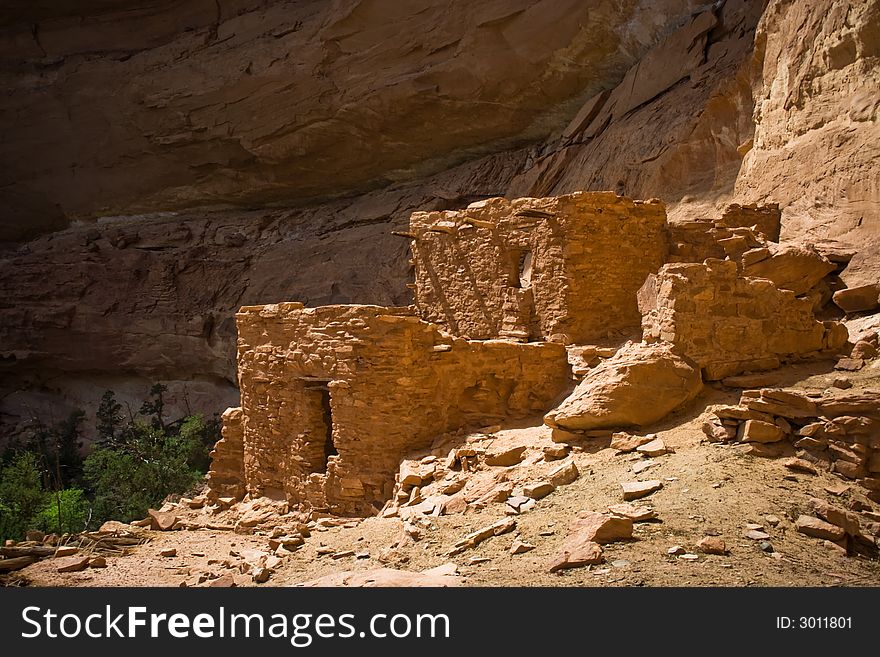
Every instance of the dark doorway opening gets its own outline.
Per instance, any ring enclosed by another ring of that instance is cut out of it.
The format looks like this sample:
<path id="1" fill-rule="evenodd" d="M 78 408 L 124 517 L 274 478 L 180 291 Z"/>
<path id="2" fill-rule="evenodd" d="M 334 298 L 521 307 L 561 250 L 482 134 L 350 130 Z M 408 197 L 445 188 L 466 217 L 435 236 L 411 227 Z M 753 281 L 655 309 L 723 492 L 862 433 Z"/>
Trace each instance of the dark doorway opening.
<path id="1" fill-rule="evenodd" d="M 324 452 L 324 470 L 326 470 L 327 459 L 331 456 L 338 455 L 338 452 L 333 441 L 333 422 L 329 388 L 325 385 L 321 390 L 321 401 L 324 425 L 325 429 Z"/>
<path id="2" fill-rule="evenodd" d="M 338 454 L 333 438 L 333 422 L 331 400 L 329 386 L 329 381 L 308 380 L 305 386 L 308 396 L 307 406 L 311 408 L 312 425 L 307 433 L 306 457 L 310 465 L 310 472 L 326 473 L 329 457 Z"/>

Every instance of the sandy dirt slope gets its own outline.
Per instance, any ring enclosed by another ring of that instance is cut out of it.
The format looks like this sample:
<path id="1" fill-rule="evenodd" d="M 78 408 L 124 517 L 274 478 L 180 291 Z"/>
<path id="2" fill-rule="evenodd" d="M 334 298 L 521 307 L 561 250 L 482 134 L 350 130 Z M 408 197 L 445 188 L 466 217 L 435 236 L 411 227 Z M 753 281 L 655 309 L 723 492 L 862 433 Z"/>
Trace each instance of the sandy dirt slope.
<path id="1" fill-rule="evenodd" d="M 699 417 L 707 404 L 737 402 L 739 391 L 710 386 L 696 401 L 650 429 L 675 451 L 653 459 L 657 464 L 636 476 L 631 469 L 641 456 L 617 453 L 600 442 L 575 447 L 571 454 L 582 476 L 537 502 L 535 508 L 515 516 L 517 528 L 452 557 L 447 555 L 455 542 L 470 532 L 505 516 L 506 504 L 494 503 L 479 511 L 425 519 L 421 539 L 398 548 L 391 564 L 380 563 L 379 556 L 402 533 L 400 518 L 372 518 L 342 526 L 314 528 L 303 547 L 283 557 L 265 586 L 286 586 L 343 571 L 393 567 L 417 572 L 454 561 L 465 586 L 880 586 L 880 562 L 858 557 L 844 557 L 824 547 L 821 541 L 794 532 L 794 519 L 808 511 L 808 499 L 815 496 L 845 507 L 855 499 L 866 501 L 853 484 L 840 496 L 827 491 L 847 482 L 827 472 L 816 475 L 791 473 L 779 460 L 745 455 L 741 446 L 705 443 Z M 199 578 L 233 575 L 237 586 L 256 586 L 251 575 L 239 572 L 251 549 L 268 551 L 268 536 L 203 529 L 189 531 L 147 532 L 151 540 L 124 556 L 108 557 L 108 568 L 58 574 L 52 559 L 39 562 L 6 579 L 36 586 L 176 586 L 197 584 Z M 623 502 L 619 482 L 655 478 L 664 484 L 662 489 L 638 502 L 655 508 L 659 521 L 635 524 L 634 541 L 605 545 L 605 564 L 549 574 L 548 564 L 559 549 L 571 520 L 582 510 L 605 511 L 609 505 Z M 780 386 L 825 389 L 836 376 L 830 361 L 796 366 L 778 372 Z M 498 434 L 513 438 L 525 433 L 534 444 L 549 443 L 549 430 L 536 420 L 529 426 L 504 429 Z M 703 555 L 695 546 L 704 536 L 718 536 L 727 544 L 728 555 Z M 748 523 L 763 525 L 775 552 L 762 552 L 760 542 L 743 537 Z M 849 375 L 855 386 L 880 386 L 880 368 L 871 368 Z M 534 550 L 518 555 L 508 554 L 516 537 L 535 546 Z M 666 553 L 675 544 L 700 557 L 691 562 Z M 160 550 L 174 547 L 176 557 L 159 557 Z"/>

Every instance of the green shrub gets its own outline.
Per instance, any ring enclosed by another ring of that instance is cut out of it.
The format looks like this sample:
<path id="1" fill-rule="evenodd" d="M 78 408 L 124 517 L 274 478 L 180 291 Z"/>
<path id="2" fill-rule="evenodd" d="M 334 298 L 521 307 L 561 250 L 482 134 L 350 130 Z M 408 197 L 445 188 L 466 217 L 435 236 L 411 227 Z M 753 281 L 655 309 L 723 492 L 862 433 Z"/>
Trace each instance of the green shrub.
<path id="1" fill-rule="evenodd" d="M 194 415 L 185 418 L 180 427 L 179 436 L 184 443 L 184 448 L 187 452 L 186 458 L 190 466 L 202 473 L 206 473 L 210 465 L 209 453 L 220 436 L 220 429 L 218 420 L 206 422 L 201 415 Z"/>
<path id="2" fill-rule="evenodd" d="M 84 461 L 80 455 L 80 427 L 85 413 L 76 410 L 66 420 L 51 427 L 35 421 L 33 430 L 23 441 L 18 439 L 0 458 L 0 539 L 21 539 L 29 528 L 58 533 L 73 533 L 93 528 L 110 519 L 127 522 L 144 517 L 148 508 L 158 506 L 168 495 L 187 492 L 196 485 L 209 466 L 209 452 L 220 435 L 220 424 L 216 416 L 208 422 L 198 414 L 170 422 L 165 418 L 164 385 L 156 384 L 150 390 L 150 399 L 140 407 L 141 419 L 126 421 L 112 391 L 106 391 L 96 412 L 97 441 L 91 454 Z"/>
<path id="3" fill-rule="evenodd" d="M 84 465 L 84 476 L 94 494 L 93 511 L 97 522 L 112 519 L 127 522 L 144 517 L 146 510 L 153 504 L 149 490 L 152 484 L 149 480 L 149 469 L 141 466 L 135 458 L 128 454 L 109 449 L 98 449 L 86 458 Z"/>
<path id="4" fill-rule="evenodd" d="M 85 530 L 90 513 L 90 504 L 82 489 L 70 488 L 61 491 L 46 493 L 44 503 L 31 521 L 31 527 L 47 533 L 77 533 Z"/>
<path id="5" fill-rule="evenodd" d="M 206 448 L 199 439 L 204 428 L 201 418 L 194 417 L 185 421 L 179 434 L 166 435 L 158 426 L 135 422 L 128 426 L 116 442 L 116 447 L 97 448 L 84 462 L 85 479 L 94 493 L 94 513 L 96 520 L 116 519 L 125 522 L 144 517 L 148 508 L 158 505 L 168 494 L 185 492 L 200 479 L 203 471 L 198 468 L 207 459 Z"/>
<path id="6" fill-rule="evenodd" d="M 30 527 L 31 520 L 46 501 L 46 494 L 43 489 L 36 455 L 28 452 L 21 452 L 14 455 L 6 466 L 0 467 L 0 542 L 10 538 L 19 540 Z"/>
<path id="7" fill-rule="evenodd" d="M 116 401 L 114 393 L 110 390 L 108 390 L 103 394 L 102 399 L 96 412 L 96 428 L 98 435 L 98 440 L 103 444 L 113 444 L 117 435 L 124 418 L 121 413 L 123 407 Z"/>

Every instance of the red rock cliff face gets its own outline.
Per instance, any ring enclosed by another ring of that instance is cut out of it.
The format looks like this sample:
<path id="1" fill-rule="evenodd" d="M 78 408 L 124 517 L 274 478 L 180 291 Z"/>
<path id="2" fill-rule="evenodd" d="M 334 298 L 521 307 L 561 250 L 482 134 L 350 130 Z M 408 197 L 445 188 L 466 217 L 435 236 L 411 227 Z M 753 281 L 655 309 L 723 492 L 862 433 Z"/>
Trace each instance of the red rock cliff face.
<path id="1" fill-rule="evenodd" d="M 774 0 L 770 4 L 759 24 L 753 63 L 755 139 L 753 148 L 746 156 L 736 185 L 737 195 L 745 201 L 773 200 L 783 207 L 783 238 L 807 234 L 850 241 L 859 247 L 859 254 L 843 276 L 850 286 L 879 282 L 880 274 L 880 175 L 877 162 L 880 151 L 880 92 L 880 2 L 873 0 L 858 2 L 831 0 L 800 2 Z"/>
<path id="2" fill-rule="evenodd" d="M 0 77 L 7 91 L 0 103 L 0 195 L 0 240 L 20 240 L 4 252 L 0 279 L 3 409 L 14 422 L 45 411 L 63 417 L 66 405 L 91 406 L 108 386 L 136 403 L 151 379 L 169 382 L 171 403 L 211 412 L 236 398 L 234 312 L 242 305 L 284 300 L 396 304 L 409 302 L 406 242 L 390 232 L 406 225 L 411 211 L 460 207 L 480 198 L 502 194 L 532 156 L 530 149 L 504 151 L 512 145 L 542 139 L 566 122 L 585 98 L 614 85 L 640 56 L 685 21 L 698 2 L 499 0 L 480 2 L 353 0 L 332 3 L 187 0 L 176 2 L 14 2 L 0 12 Z M 307 201 L 317 195 L 344 200 Z"/>
<path id="3" fill-rule="evenodd" d="M 0 268 L 1 410 L 13 423 L 49 407 L 62 416 L 65 404 L 92 406 L 107 386 L 138 400 L 151 379 L 171 382 L 172 403 L 213 411 L 236 399 L 234 313 L 240 306 L 292 299 L 310 305 L 353 302 L 393 305 L 409 303 L 407 241 L 390 233 L 407 225 L 411 211 L 461 208 L 480 198 L 612 189 L 637 198 L 662 197 L 673 220 L 698 218 L 734 197 L 781 202 L 789 235 L 820 225 L 835 235 L 876 220 L 876 172 L 877 2 L 825 3 L 731 0 L 711 6 L 696 2 L 509 0 L 470 2 L 351 0 L 336 2 L 184 1 L 180 2 L 10 2 L 0 15 L 0 77 L 7 92 L 0 101 L 0 239 L 7 240 Z M 801 163 L 799 142 L 808 143 L 811 164 Z"/>
<path id="4" fill-rule="evenodd" d="M 567 103 L 611 85 L 637 58 L 701 4 L 695 0 L 589 0 L 453 0 L 346 0 L 338 1 L 185 0 L 180 2 L 107 2 L 37 6 L 33 15 L 22 9 L 8 14 L 0 57 L 5 94 L 0 109 L 4 132 L 0 187 L 14 186 L 17 197 L 59 205 L 68 217 L 166 210 L 209 203 L 260 203 L 346 194 L 449 167 L 450 163 L 550 133 L 568 110 Z M 28 224 L 28 218 L 6 218 L 4 224 Z"/>

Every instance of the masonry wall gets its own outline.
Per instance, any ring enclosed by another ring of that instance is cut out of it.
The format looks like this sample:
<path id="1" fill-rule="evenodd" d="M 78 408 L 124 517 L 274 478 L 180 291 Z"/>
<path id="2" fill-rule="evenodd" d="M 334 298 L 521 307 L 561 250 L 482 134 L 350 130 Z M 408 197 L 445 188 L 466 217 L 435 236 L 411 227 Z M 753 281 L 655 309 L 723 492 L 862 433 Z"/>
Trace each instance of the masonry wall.
<path id="1" fill-rule="evenodd" d="M 702 262 L 708 258 L 724 259 L 728 257 L 738 260 L 744 252 L 763 245 L 762 239 L 777 242 L 779 238 L 781 212 L 776 204 L 759 205 L 755 204 L 743 205 L 731 204 L 723 210 L 720 218 L 712 220 L 699 220 L 673 223 L 669 224 L 670 246 L 669 262 Z"/>
<path id="2" fill-rule="evenodd" d="M 649 342 L 667 341 L 700 365 L 705 379 L 715 380 L 744 371 L 774 369 L 785 359 L 840 347 L 846 340 L 846 329 L 836 322 L 823 323 L 815 320 L 810 299 L 796 298 L 793 292 L 779 289 L 769 280 L 739 276 L 736 262 L 709 259 L 703 264 L 667 264 L 654 276 L 650 277 L 639 292 L 639 304 L 643 314 L 643 339 Z"/>
<path id="3" fill-rule="evenodd" d="M 604 337 L 610 332 L 638 327 L 640 318 L 635 296 L 642 283 L 666 261 L 668 249 L 665 209 L 659 201 L 638 202 L 609 192 L 580 192 L 564 196 L 508 200 L 499 197 L 478 202 L 461 211 L 414 213 L 411 222 L 416 304 L 422 317 L 460 335 L 478 340 L 503 336 L 526 340 L 564 336 L 568 342 L 579 343 Z"/>
<path id="4" fill-rule="evenodd" d="M 238 315 L 238 364 L 243 409 L 243 482 L 248 494 L 278 498 L 343 515 L 367 515 L 380 508 L 391 495 L 400 459 L 414 449 L 427 448 L 438 435 L 464 426 L 483 426 L 508 417 L 521 417 L 543 413 L 571 384 L 570 372 L 563 345 L 548 343 L 521 344 L 508 341 L 474 342 L 451 336 L 413 315 L 413 309 L 369 306 L 332 306 L 305 308 L 297 302 L 242 308 Z M 329 409 L 322 408 L 322 399 L 329 401 Z"/>
<path id="5" fill-rule="evenodd" d="M 209 489 L 213 498 L 226 497 L 238 498 L 244 494 L 244 468 L 243 457 L 244 443 L 243 412 L 241 408 L 229 408 L 222 414 L 222 437 L 215 445 L 211 452 L 211 465 L 208 474 Z"/>
<path id="6" fill-rule="evenodd" d="M 730 204 L 723 211 L 720 219 L 716 221 L 716 226 L 730 228 L 754 228 L 763 235 L 765 239 L 774 242 L 779 242 L 781 230 L 781 211 L 778 204 L 756 204 Z"/>

